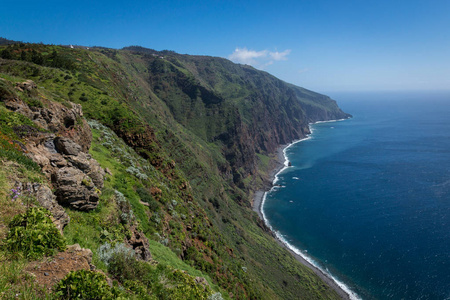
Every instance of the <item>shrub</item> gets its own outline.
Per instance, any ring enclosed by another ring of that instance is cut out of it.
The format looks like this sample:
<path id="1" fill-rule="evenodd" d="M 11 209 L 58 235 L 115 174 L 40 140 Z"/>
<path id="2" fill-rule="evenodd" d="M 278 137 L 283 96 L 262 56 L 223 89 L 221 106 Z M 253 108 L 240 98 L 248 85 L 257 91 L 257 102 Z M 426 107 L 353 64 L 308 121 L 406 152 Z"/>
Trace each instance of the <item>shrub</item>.
<path id="1" fill-rule="evenodd" d="M 127 289 L 129 291 L 135 294 L 136 298 L 136 299 L 149 300 L 157 299 L 155 295 L 151 295 L 151 293 L 145 285 L 141 282 L 137 280 L 125 280 L 123 284 L 123 287 Z"/>
<path id="2" fill-rule="evenodd" d="M 143 202 L 145 202 L 149 204 L 149 206 L 150 210 L 155 211 L 156 211 L 159 209 L 159 205 L 157 201 L 155 201 L 153 197 L 145 188 L 141 187 L 138 187 L 136 191 Z"/>
<path id="3" fill-rule="evenodd" d="M 22 214 L 16 215 L 9 224 L 10 230 L 8 234 L 4 245 L 7 250 L 14 253 L 18 252 L 22 252 L 24 256 L 30 259 L 36 259 L 41 257 L 44 255 L 52 255 L 57 250 L 64 250 L 66 246 L 65 240 L 50 218 L 50 212 L 43 208 L 32 207 Z"/>
<path id="4" fill-rule="evenodd" d="M 143 261 L 136 260 L 135 257 L 129 256 L 123 253 L 115 253 L 112 257 L 108 266 L 108 272 L 121 282 L 123 282 L 125 288 L 134 293 L 141 299 L 150 298 L 152 296 L 157 299 L 206 299 L 213 293 L 208 285 L 203 285 L 196 282 L 193 277 L 180 270 L 173 270 L 172 268 L 159 264 L 155 267 Z"/>
<path id="5" fill-rule="evenodd" d="M 113 253 L 109 261 L 108 268 L 108 272 L 114 276 L 117 279 L 122 282 L 125 280 L 137 280 L 141 279 L 148 273 L 146 269 L 146 265 L 139 263 L 136 259 L 134 255 L 130 255 L 130 253 L 117 251 Z"/>
<path id="6" fill-rule="evenodd" d="M 116 190 L 115 191 L 115 196 L 116 202 L 121 213 L 120 214 L 120 218 L 122 223 L 124 224 L 128 224 L 132 223 L 135 219 L 135 218 L 131 205 L 124 195 L 120 192 Z"/>
<path id="7" fill-rule="evenodd" d="M 223 298 L 221 294 L 222 293 L 216 292 L 218 293 L 215 293 L 209 296 L 208 299 L 209 300 L 223 300 Z"/>
<path id="8" fill-rule="evenodd" d="M 196 283 L 193 277 L 186 274 L 182 271 L 176 270 L 169 275 L 169 279 L 174 281 L 176 283 L 173 288 L 168 290 L 168 299 L 190 299 L 194 300 L 199 299 L 208 299 L 209 296 L 211 296 L 212 292 L 208 285 L 203 285 Z"/>
<path id="9" fill-rule="evenodd" d="M 5 81 L 4 80 L 0 80 L 0 101 L 11 99 L 15 97 L 16 95 L 16 93 L 13 87 Z"/>
<path id="10" fill-rule="evenodd" d="M 105 243 L 100 246 L 98 250 L 98 256 L 107 266 L 115 255 L 120 255 L 118 254 L 125 256 L 134 257 L 134 251 L 131 249 L 125 246 L 125 244 L 121 243 L 116 243 L 114 247 L 112 247 L 109 243 Z"/>
<path id="11" fill-rule="evenodd" d="M 135 167 L 131 166 L 127 168 L 126 171 L 127 172 L 135 176 L 139 179 L 143 180 L 147 180 L 148 178 L 148 176 L 146 174 L 142 173 L 140 169 L 139 169 Z"/>
<path id="12" fill-rule="evenodd" d="M 34 107 L 43 108 L 43 104 L 42 103 L 39 99 L 35 98 L 30 98 L 32 99 L 27 99 L 25 102 L 29 105 L 27 106 Z"/>
<path id="13" fill-rule="evenodd" d="M 71 271 L 68 275 L 57 283 L 54 289 L 56 296 L 62 299 L 114 299 L 116 298 L 113 291 L 108 285 L 105 274 L 85 270 Z"/>

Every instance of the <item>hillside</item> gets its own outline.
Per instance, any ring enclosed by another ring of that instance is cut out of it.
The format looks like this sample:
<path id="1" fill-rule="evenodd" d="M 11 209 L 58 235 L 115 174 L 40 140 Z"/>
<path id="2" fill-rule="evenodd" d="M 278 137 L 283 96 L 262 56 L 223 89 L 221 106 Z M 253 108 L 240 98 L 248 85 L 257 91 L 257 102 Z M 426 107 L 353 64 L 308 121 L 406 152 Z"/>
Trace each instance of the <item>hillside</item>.
<path id="1" fill-rule="evenodd" d="M 263 71 L 215 57 L 182 55 L 169 51 L 160 52 L 135 46 L 118 50 L 102 48 L 85 49 L 22 43 L 0 47 L 0 83 L 2 156 L 0 231 L 3 246 L 0 258 L 8 275 L 0 278 L 9 287 L 0 293 L 25 292 L 17 278 L 27 277 L 28 267 L 36 258 L 17 248 L 11 248 L 11 221 L 15 215 L 29 211 L 31 206 L 47 206 L 57 228 L 62 230 L 66 244 L 76 244 L 92 251 L 91 266 L 101 270 L 115 283 L 108 296 L 124 293 L 129 298 L 183 298 L 290 299 L 336 299 L 338 294 L 323 284 L 313 272 L 297 262 L 286 250 L 280 247 L 251 207 L 252 192 L 268 185 L 268 176 L 277 147 L 309 134 L 308 123 L 323 120 L 347 118 L 334 101 L 327 97 L 284 82 Z M 41 298 L 47 293 L 38 276 L 32 289 L 25 291 Z M 27 201 L 12 201 L 10 190 L 19 187 L 27 191 Z M 50 205 L 42 200 L 42 189 L 53 192 L 45 197 L 53 199 Z M 138 272 L 131 272 L 126 265 L 133 265 Z M 114 258 L 105 258 L 105 252 Z"/>

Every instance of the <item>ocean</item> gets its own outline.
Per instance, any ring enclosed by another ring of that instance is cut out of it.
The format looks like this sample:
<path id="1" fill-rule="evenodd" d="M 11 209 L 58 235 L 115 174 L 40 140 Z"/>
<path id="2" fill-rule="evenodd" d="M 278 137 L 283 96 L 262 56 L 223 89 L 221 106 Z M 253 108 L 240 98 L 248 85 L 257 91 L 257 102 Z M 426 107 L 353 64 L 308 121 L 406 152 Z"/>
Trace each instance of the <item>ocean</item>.
<path id="1" fill-rule="evenodd" d="M 269 226 L 293 249 L 307 258 L 355 294 L 354 299 L 450 299 L 450 93 L 407 93 L 394 92 L 390 93 L 353 93 L 332 95 L 344 111 L 353 115 L 352 119 L 342 121 L 311 124 L 312 133 L 307 139 L 293 144 L 285 149 L 285 155 L 292 166 L 284 169 L 276 177 L 272 190 L 266 194 L 262 209 Z"/>

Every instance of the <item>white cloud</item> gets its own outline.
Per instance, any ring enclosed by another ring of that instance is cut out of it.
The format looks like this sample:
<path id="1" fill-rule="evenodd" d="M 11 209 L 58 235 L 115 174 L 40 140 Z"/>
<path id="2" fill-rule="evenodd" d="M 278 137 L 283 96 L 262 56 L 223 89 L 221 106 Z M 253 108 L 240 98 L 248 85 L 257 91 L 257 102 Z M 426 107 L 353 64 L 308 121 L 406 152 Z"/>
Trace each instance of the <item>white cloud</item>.
<path id="1" fill-rule="evenodd" d="M 271 52 L 267 50 L 256 51 L 254 50 L 249 50 L 245 47 L 243 48 L 236 48 L 232 54 L 227 57 L 234 62 L 238 63 L 251 65 L 257 68 L 263 69 L 265 67 L 270 65 L 274 63 L 274 61 L 278 61 L 287 60 L 287 56 L 288 56 L 292 50 L 288 49 L 282 52 L 274 51 L 276 52 Z"/>
<path id="2" fill-rule="evenodd" d="M 230 55 L 229 54 L 229 59 L 235 62 L 239 63 L 252 65 L 256 63 L 256 59 L 264 57 L 268 56 L 267 55 L 267 50 L 260 51 L 248 50 L 248 49 L 244 47 L 245 48 L 236 48 L 234 52 Z"/>
<path id="3" fill-rule="evenodd" d="M 287 60 L 287 56 L 290 54 L 291 50 L 289 49 L 286 50 L 282 52 L 277 52 L 279 51 L 273 52 L 269 52 L 270 57 L 274 60 L 276 61 Z"/>

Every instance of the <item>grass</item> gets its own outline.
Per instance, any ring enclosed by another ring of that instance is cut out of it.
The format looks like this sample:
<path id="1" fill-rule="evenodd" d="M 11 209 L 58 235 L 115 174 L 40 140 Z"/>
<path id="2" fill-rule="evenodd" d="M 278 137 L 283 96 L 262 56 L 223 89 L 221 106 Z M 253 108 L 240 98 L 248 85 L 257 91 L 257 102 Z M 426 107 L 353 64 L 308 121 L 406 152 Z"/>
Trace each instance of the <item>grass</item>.
<path id="1" fill-rule="evenodd" d="M 110 243 L 122 242 L 125 237 L 127 230 L 120 224 L 117 207 L 115 204 L 111 193 L 106 192 L 102 194 L 99 205 L 94 211 L 86 212 L 82 212 L 70 209 L 66 210 L 72 221 L 64 228 L 64 235 L 68 244 L 73 244 L 78 243 L 83 248 L 90 248 L 93 252 L 93 262 L 97 267 L 106 271 L 106 267 L 102 261 L 98 257 L 97 251 L 101 245 L 107 242 Z"/>
<path id="2" fill-rule="evenodd" d="M 150 240 L 150 249 L 153 258 L 159 262 L 180 270 L 186 271 L 190 275 L 196 277 L 201 277 L 205 278 L 214 291 L 218 291 L 220 290 L 218 286 L 214 284 L 214 283 L 209 276 L 203 273 L 182 261 L 176 254 L 167 247 L 155 241 Z M 226 299 L 228 299 L 228 295 L 222 292 L 222 296 Z"/>

